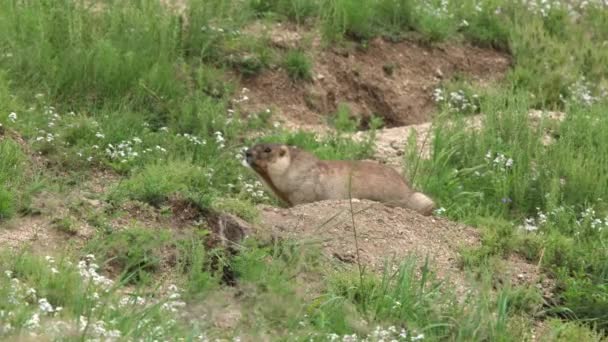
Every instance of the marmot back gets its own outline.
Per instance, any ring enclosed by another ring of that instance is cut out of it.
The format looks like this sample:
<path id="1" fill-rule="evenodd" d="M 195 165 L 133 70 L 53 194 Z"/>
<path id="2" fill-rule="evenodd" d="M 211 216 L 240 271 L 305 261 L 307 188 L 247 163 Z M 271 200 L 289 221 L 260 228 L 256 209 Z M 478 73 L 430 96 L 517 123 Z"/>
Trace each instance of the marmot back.
<path id="1" fill-rule="evenodd" d="M 402 176 L 391 167 L 374 162 L 366 161 L 321 160 L 307 151 L 281 144 L 256 144 L 245 152 L 245 165 L 253 169 L 268 188 L 278 197 L 291 206 L 299 204 L 332 199 L 336 200 L 352 198 L 373 200 L 391 206 L 395 206 L 413 209 L 424 215 L 430 215 L 435 207 L 434 201 L 424 194 L 413 190 Z"/>

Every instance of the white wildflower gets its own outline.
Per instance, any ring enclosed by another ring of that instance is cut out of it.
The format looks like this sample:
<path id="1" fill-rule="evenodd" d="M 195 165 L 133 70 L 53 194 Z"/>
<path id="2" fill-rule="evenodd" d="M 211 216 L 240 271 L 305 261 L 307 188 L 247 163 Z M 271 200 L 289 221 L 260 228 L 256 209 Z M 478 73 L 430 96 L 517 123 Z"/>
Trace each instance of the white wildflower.
<path id="1" fill-rule="evenodd" d="M 24 323 L 24 327 L 27 329 L 33 330 L 39 328 L 40 326 L 40 320 L 39 315 L 38 313 L 34 313 L 31 318 L 30 318 Z"/>
<path id="2" fill-rule="evenodd" d="M 416 341 L 424 339 L 424 334 L 419 334 L 415 336 L 413 336 L 411 340 L 414 341 Z"/>
<path id="3" fill-rule="evenodd" d="M 435 211 L 436 216 L 437 215 L 441 215 L 445 213 L 446 211 L 447 210 L 443 207 L 439 207 L 441 208 L 437 208 Z"/>
<path id="4" fill-rule="evenodd" d="M 539 211 L 538 214 L 538 221 L 539 225 L 543 225 L 546 224 L 547 220 L 547 217 L 543 212 Z"/>
<path id="5" fill-rule="evenodd" d="M 26 290 L 25 295 L 26 297 L 30 297 L 31 296 L 32 298 L 36 298 L 37 291 L 33 288 L 28 288 L 30 289 Z"/>
<path id="6" fill-rule="evenodd" d="M 12 122 L 14 123 L 17 119 L 17 114 L 15 112 L 11 112 L 8 116 L 8 119 Z"/>
<path id="7" fill-rule="evenodd" d="M 54 312 L 54 308 L 53 307 L 48 301 L 46 298 L 40 298 L 38 302 L 40 311 L 41 311 L 44 313 L 50 313 Z"/>
<path id="8" fill-rule="evenodd" d="M 79 330 L 82 332 L 86 328 L 88 324 L 88 319 L 87 321 L 86 317 L 81 315 L 80 317 L 79 315 L 79 322 L 78 327 L 79 325 Z"/>
<path id="9" fill-rule="evenodd" d="M 521 227 L 527 231 L 529 231 L 529 232 L 538 230 L 538 226 L 535 224 L 535 220 L 532 218 L 526 218 L 524 221 L 524 225 L 522 226 Z"/>

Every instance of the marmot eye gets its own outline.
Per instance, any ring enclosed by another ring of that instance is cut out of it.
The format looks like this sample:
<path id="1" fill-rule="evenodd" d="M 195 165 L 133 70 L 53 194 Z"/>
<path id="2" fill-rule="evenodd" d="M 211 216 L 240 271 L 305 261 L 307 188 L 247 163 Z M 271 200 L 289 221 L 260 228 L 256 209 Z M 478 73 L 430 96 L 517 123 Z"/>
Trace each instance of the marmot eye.
<path id="1" fill-rule="evenodd" d="M 271 148 L 270 147 L 266 147 L 264 151 L 266 153 L 270 153 L 271 152 Z"/>

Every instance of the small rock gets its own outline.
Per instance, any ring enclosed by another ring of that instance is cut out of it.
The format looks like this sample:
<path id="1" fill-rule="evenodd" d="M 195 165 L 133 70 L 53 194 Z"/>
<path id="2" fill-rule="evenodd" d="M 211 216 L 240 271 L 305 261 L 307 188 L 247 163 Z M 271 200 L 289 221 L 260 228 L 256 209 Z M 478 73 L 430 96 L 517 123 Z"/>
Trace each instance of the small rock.
<path id="1" fill-rule="evenodd" d="M 399 150 L 402 148 L 399 145 L 402 143 L 395 140 L 391 140 L 389 145 L 395 150 Z"/>
<path id="2" fill-rule="evenodd" d="M 305 94 L 304 99 L 307 107 L 311 110 L 319 112 L 329 112 L 329 106 L 327 93 L 326 93 L 321 90 L 316 89 L 312 88 Z"/>
<path id="3" fill-rule="evenodd" d="M 435 72 L 436 76 L 440 78 L 441 79 L 443 79 L 444 75 L 440 68 L 436 68 Z"/>
<path id="4" fill-rule="evenodd" d="M 87 199 L 87 201 L 91 206 L 95 207 L 99 207 L 101 204 L 102 203 L 98 200 L 94 199 Z"/>

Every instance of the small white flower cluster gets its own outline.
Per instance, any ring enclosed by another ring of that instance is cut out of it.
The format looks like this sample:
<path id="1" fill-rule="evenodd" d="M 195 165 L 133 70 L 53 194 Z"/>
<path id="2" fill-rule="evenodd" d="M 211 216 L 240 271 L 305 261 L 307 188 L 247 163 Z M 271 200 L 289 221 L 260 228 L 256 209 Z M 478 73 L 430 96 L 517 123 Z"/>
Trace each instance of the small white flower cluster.
<path id="1" fill-rule="evenodd" d="M 590 87 L 590 83 L 586 80 L 584 76 L 581 76 L 576 82 L 568 87 L 568 89 L 574 102 L 580 104 L 584 105 L 589 106 L 598 100 L 598 98 L 593 96 Z"/>
<path id="2" fill-rule="evenodd" d="M 508 157 L 501 153 L 498 153 L 494 154 L 490 151 L 488 151 L 485 157 L 485 158 L 488 163 L 492 162 L 493 166 L 501 170 L 501 171 L 505 171 L 508 169 L 512 168 L 514 162 L 512 158 L 508 158 Z"/>
<path id="3" fill-rule="evenodd" d="M 376 341 L 393 340 L 397 338 L 404 340 L 406 340 L 408 337 L 407 331 L 404 329 L 397 330 L 396 326 L 390 326 L 385 329 L 377 326 L 372 333 L 372 338 Z M 417 334 L 417 332 L 414 336 L 410 336 L 409 340 L 413 341 L 424 340 L 424 334 Z"/>
<path id="4" fill-rule="evenodd" d="M 92 281 L 96 285 L 100 286 L 107 291 L 113 284 L 112 280 L 101 275 L 97 271 L 99 267 L 95 262 L 95 256 L 91 254 L 87 254 L 83 260 L 79 261 L 77 266 L 80 274 L 83 279 Z"/>
<path id="5" fill-rule="evenodd" d="M 453 110 L 464 112 L 469 111 L 475 111 L 478 109 L 477 105 L 472 102 L 466 95 L 463 90 L 459 90 L 455 92 L 450 92 L 450 97 L 448 103 L 449 108 Z M 478 95 L 473 93 L 472 98 L 476 100 L 478 97 Z"/>
<path id="6" fill-rule="evenodd" d="M 141 143 L 141 139 L 136 137 L 132 141 L 130 140 L 122 141 L 115 146 L 112 144 L 108 144 L 105 152 L 111 159 L 115 160 L 120 159 L 124 163 L 135 158 L 139 157 L 139 153 L 134 150 L 134 145 Z"/>
<path id="7" fill-rule="evenodd" d="M 144 308 L 154 306 L 160 304 L 160 308 L 173 314 L 179 312 L 179 309 L 186 306 L 185 302 L 181 300 L 181 291 L 176 285 L 172 284 L 167 287 L 167 296 L 166 300 L 160 299 L 145 298 L 138 296 L 125 296 L 120 299 L 118 303 L 118 308 L 123 309 L 128 306 L 140 306 Z"/>
<path id="8" fill-rule="evenodd" d="M 527 218 L 525 219 L 524 220 L 524 224 L 519 228 L 530 232 L 538 230 L 538 226 L 536 223 L 534 218 Z"/>
<path id="9" fill-rule="evenodd" d="M 11 112 L 8 116 L 9 121 L 11 121 L 13 123 L 17 121 L 17 114 L 15 112 Z"/>
<path id="10" fill-rule="evenodd" d="M 36 142 L 52 142 L 60 135 L 49 132 L 48 132 L 42 129 L 41 128 L 38 132 L 39 134 L 35 139 Z"/>
<path id="11" fill-rule="evenodd" d="M 57 122 L 61 120 L 61 117 L 53 106 L 44 106 L 44 114 L 50 117 L 47 125 L 49 130 L 48 132 L 44 129 L 39 129 L 37 137 L 35 139 L 36 142 L 45 142 L 50 143 L 57 139 L 60 135 L 55 132 L 51 131 L 57 126 Z"/>
<path id="12" fill-rule="evenodd" d="M 120 299 L 118 306 L 119 308 L 123 308 L 126 306 L 133 305 L 142 306 L 146 304 L 146 302 L 145 298 L 138 296 L 125 296 Z"/>
<path id="13" fill-rule="evenodd" d="M 560 216 L 566 212 L 566 208 L 561 206 L 546 213 L 537 208 L 537 216 L 524 219 L 524 224 L 518 227 L 527 231 L 535 231 L 549 223 L 554 223 L 558 221 Z M 594 230 L 601 231 L 604 229 L 608 229 L 608 215 L 603 219 L 597 217 L 594 208 L 587 208 L 582 212 L 580 214 L 580 218 L 576 220 L 576 223 L 579 227 L 587 225 Z"/>
<path id="14" fill-rule="evenodd" d="M 523 225 L 520 225 L 519 228 L 530 232 L 535 231 L 542 227 L 552 220 L 553 221 L 557 221 L 559 215 L 563 214 L 565 211 L 565 207 L 559 207 L 547 213 L 543 212 L 537 207 L 537 213 L 536 217 L 532 217 L 524 219 Z"/>
<path id="15" fill-rule="evenodd" d="M 55 308 L 50 304 L 46 298 L 40 298 L 38 302 L 39 306 L 39 310 L 44 313 L 52 313 L 56 311 L 56 310 L 61 311 L 61 307 Z"/>
<path id="16" fill-rule="evenodd" d="M 438 7 L 436 1 L 423 1 L 419 4 L 417 9 L 419 12 L 423 12 L 437 19 L 452 18 L 454 17 L 454 14 L 450 12 L 449 5 L 449 0 L 440 0 Z"/>
<path id="17" fill-rule="evenodd" d="M 263 199 L 265 198 L 265 194 L 263 190 L 262 191 L 263 186 L 261 182 L 256 180 L 253 184 L 249 183 L 245 183 L 244 186 L 245 191 L 253 198 L 256 199 Z"/>
<path id="18" fill-rule="evenodd" d="M 457 91 L 453 91 L 446 95 L 444 90 L 440 88 L 435 88 L 432 95 L 433 99 L 436 103 L 445 103 L 450 111 L 457 112 L 473 112 L 477 111 L 478 107 L 475 103 L 479 97 L 477 94 L 473 94 L 470 99 L 462 89 Z"/>
<path id="19" fill-rule="evenodd" d="M 603 220 L 600 218 L 596 217 L 596 213 L 594 209 L 590 207 L 584 210 L 581 214 L 581 219 L 577 220 L 577 224 L 580 225 L 584 224 L 586 221 L 592 229 L 600 231 L 604 229 L 604 228 L 608 229 L 608 216 Z"/>
<path id="20" fill-rule="evenodd" d="M 402 341 L 419 341 L 425 338 L 424 334 L 420 333 L 415 333 L 411 335 L 404 329 L 399 329 L 393 325 L 386 328 L 377 326 L 368 337 L 360 337 L 356 334 L 339 335 L 334 333 L 327 334 L 325 338 L 329 341 L 354 342 L 362 341 L 360 342 L 367 342 Z"/>
<path id="21" fill-rule="evenodd" d="M 50 269 L 53 274 L 58 274 L 59 272 L 55 266 L 54 268 L 55 261 L 53 257 L 47 255 L 45 258 L 45 260 L 49 263 Z"/>
<path id="22" fill-rule="evenodd" d="M 243 166 L 248 167 L 245 160 L 245 153 L 248 148 L 247 146 L 243 146 L 245 147 L 241 147 L 234 155 L 236 160 L 240 162 Z"/>
<path id="23" fill-rule="evenodd" d="M 435 102 L 439 103 L 445 101 L 444 92 L 442 88 L 435 88 L 432 95 Z"/>
<path id="24" fill-rule="evenodd" d="M 223 34 L 229 34 L 234 36 L 238 36 L 242 33 L 237 29 L 233 30 L 234 29 L 225 29 L 220 27 L 216 27 L 212 25 L 206 25 L 201 27 L 201 31 L 204 32 L 209 32 Z"/>
<path id="25" fill-rule="evenodd" d="M 22 304 L 29 305 L 29 303 L 33 303 L 38 301 L 36 289 L 29 287 L 24 286 L 17 278 L 11 278 L 10 281 L 11 286 L 8 295 L 8 303 L 12 305 L 20 305 Z M 5 274 L 12 276 L 12 272 L 7 271 Z M 41 300 L 43 304 L 47 301 L 44 297 Z M 52 306 L 51 309 L 52 312 Z"/>
<path id="26" fill-rule="evenodd" d="M 119 330 L 111 329 L 107 329 L 107 323 L 101 320 L 97 320 L 96 322 L 89 323 L 86 317 L 80 315 L 78 327 L 81 333 L 87 329 L 91 336 L 97 340 L 110 341 L 115 341 L 121 338 L 121 333 Z"/>
<path id="27" fill-rule="evenodd" d="M 245 182 L 243 176 L 239 175 L 238 177 L 239 183 L 243 183 L 243 188 L 245 192 L 251 199 L 256 200 L 265 200 L 269 198 L 265 194 L 264 190 L 264 186 L 261 182 L 256 180 L 253 183 Z"/>
<path id="28" fill-rule="evenodd" d="M 108 144 L 105 150 L 107 156 L 112 160 L 118 160 L 122 163 L 126 163 L 135 160 L 145 154 L 149 154 L 155 152 L 166 153 L 167 151 L 166 149 L 158 145 L 153 148 L 145 148 L 145 149 L 141 147 L 143 141 L 137 137 L 132 138 L 134 139 L 122 141 L 116 145 Z"/>
<path id="29" fill-rule="evenodd" d="M 34 330 L 40 328 L 40 318 L 39 313 L 35 313 L 24 323 L 23 327 L 29 330 Z"/>
<path id="30" fill-rule="evenodd" d="M 44 110 L 44 112 L 49 118 L 48 127 L 50 128 L 54 127 L 57 123 L 57 122 L 61 120 L 61 116 L 56 111 L 55 107 L 51 106 L 46 106 Z"/>
<path id="31" fill-rule="evenodd" d="M 28 330 L 31 336 L 37 336 L 36 334 L 43 330 L 47 336 L 61 337 L 69 326 L 67 322 L 54 320 L 46 322 L 44 326 L 41 324 L 42 316 L 51 316 L 56 317 L 63 309 L 59 306 L 55 307 L 45 298 L 37 299 L 37 291 L 32 288 L 28 288 L 21 285 L 18 279 L 12 277 L 11 282 L 12 286 L 15 290 L 15 294 L 19 291 L 19 300 L 14 301 L 16 304 L 37 302 L 37 310 L 24 322 L 23 327 Z M 82 333 L 88 325 L 87 335 L 95 340 L 112 341 L 118 340 L 121 336 L 121 331 L 107 328 L 109 324 L 101 320 L 97 320 L 89 323 L 84 316 L 80 316 L 79 323 L 79 329 Z M 95 258 L 94 255 L 89 254 L 78 263 L 77 268 L 84 281 L 90 280 L 94 285 L 103 287 L 107 290 L 113 282 L 97 273 L 98 266 L 94 262 Z M 54 258 L 46 255 L 45 259 L 51 268 L 56 263 Z M 0 331 L 7 333 L 13 330 L 10 324 L 0 327 Z M 100 296 L 97 292 L 92 292 L 89 299 L 99 300 Z M 4 272 L 9 278 L 13 275 L 11 271 Z M 6 316 L 12 316 L 11 312 Z M 67 265 L 72 265 L 69 261 Z"/>
<path id="32" fill-rule="evenodd" d="M 225 140 L 222 132 L 218 131 L 216 131 L 215 133 L 214 131 L 215 140 L 217 144 L 220 149 L 225 147 Z"/>
<path id="33" fill-rule="evenodd" d="M 539 13 L 544 17 L 548 16 L 552 9 L 557 9 L 560 5 L 559 1 L 547 0 L 524 0 L 522 2 L 532 13 L 539 14 Z"/>
<path id="34" fill-rule="evenodd" d="M 444 207 L 440 207 L 440 208 L 435 209 L 434 214 L 438 216 L 440 216 L 444 214 L 445 214 L 446 210 Z"/>
<path id="35" fill-rule="evenodd" d="M 245 102 L 249 100 L 249 97 L 246 95 L 249 91 L 249 89 L 245 87 L 243 88 L 242 88 L 240 97 L 237 99 L 233 99 L 232 101 L 236 103 L 238 103 Z"/>
<path id="36" fill-rule="evenodd" d="M 53 316 L 62 311 L 62 306 L 55 307 L 45 298 L 37 298 L 37 291 L 33 288 L 24 287 L 17 278 L 11 278 L 13 274 L 11 271 L 5 271 L 5 275 L 11 279 L 10 283 L 11 285 L 10 290 L 8 294 L 7 303 L 15 306 L 24 305 L 29 305 L 29 303 L 38 303 L 37 311 L 33 312 L 31 316 L 23 323 L 23 328 L 30 330 L 40 329 L 41 315 L 48 315 Z M 0 332 L 7 333 L 11 332 L 13 328 L 9 322 L 0 327 Z M 14 312 L 10 311 L 0 311 L 0 318 L 10 318 L 15 316 Z"/>
<path id="37" fill-rule="evenodd" d="M 608 7 L 608 0 L 573 0 L 569 1 L 551 0 L 522 0 L 522 3 L 526 6 L 528 10 L 535 14 L 539 14 L 546 18 L 553 10 L 565 10 L 569 16 L 575 18 L 580 16 L 583 11 L 590 7 Z"/>
<path id="38" fill-rule="evenodd" d="M 180 137 L 184 137 L 186 140 L 195 145 L 206 145 L 206 140 L 193 135 L 187 133 L 181 134 L 178 133 L 177 136 Z"/>
<path id="39" fill-rule="evenodd" d="M 175 284 L 171 284 L 168 288 L 168 301 L 162 304 L 161 308 L 170 312 L 175 313 L 179 311 L 179 308 L 183 307 L 187 304 L 180 300 L 181 296 L 180 291 Z"/>

